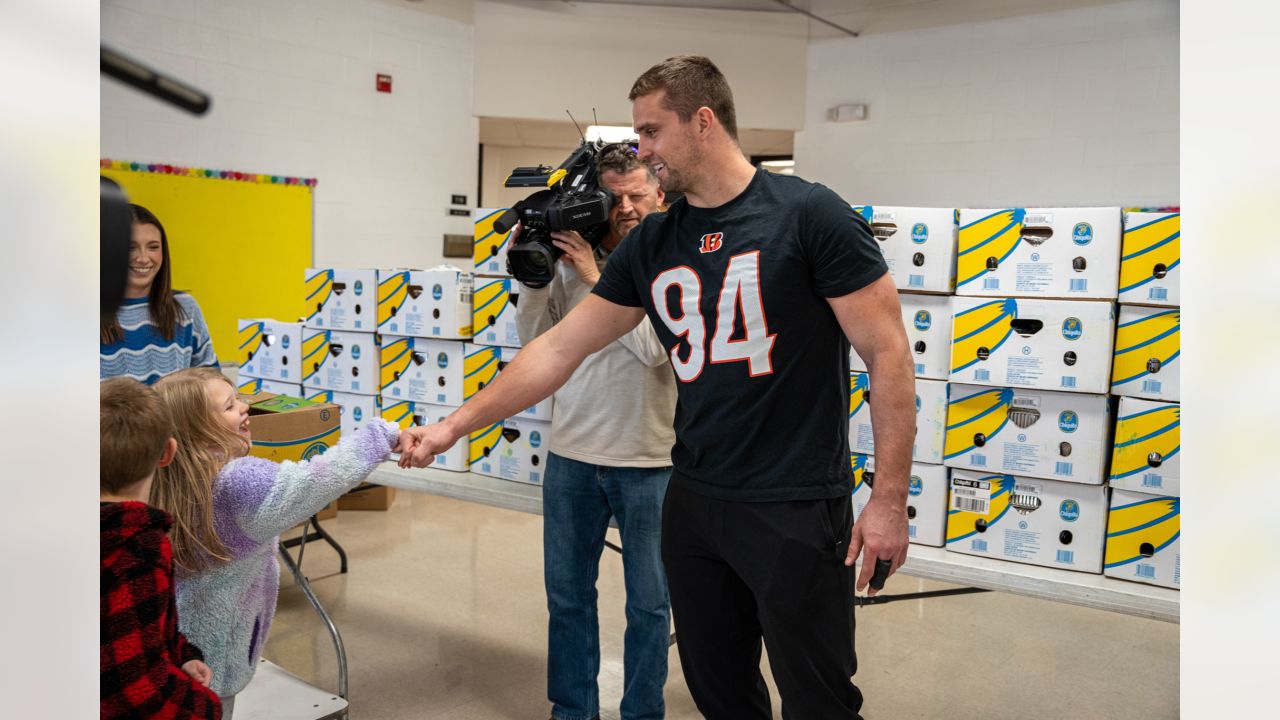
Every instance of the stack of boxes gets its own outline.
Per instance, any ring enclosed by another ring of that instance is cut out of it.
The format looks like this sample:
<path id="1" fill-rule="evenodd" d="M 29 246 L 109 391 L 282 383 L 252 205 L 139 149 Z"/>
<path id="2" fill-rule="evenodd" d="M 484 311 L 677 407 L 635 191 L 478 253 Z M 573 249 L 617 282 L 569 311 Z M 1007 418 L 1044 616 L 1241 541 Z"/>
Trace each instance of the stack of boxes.
<path id="1" fill-rule="evenodd" d="M 473 332 L 472 343 L 465 349 L 466 377 L 464 395 L 468 398 L 490 383 L 500 370 L 513 360 L 520 346 L 516 322 L 516 308 L 520 284 L 508 274 L 506 256 L 512 233 L 495 231 L 493 223 L 506 209 L 478 209 L 475 214 L 473 253 L 475 284 L 471 321 Z M 469 467 L 472 472 L 502 479 L 541 484 L 549 449 L 552 399 L 548 398 L 534 406 L 472 434 L 470 440 Z"/>
<path id="2" fill-rule="evenodd" d="M 332 403 L 341 407 L 341 426 L 343 435 L 355 432 L 364 422 L 379 415 L 379 353 L 380 339 L 377 334 L 378 290 L 378 271 L 371 269 L 347 269 L 320 268 L 305 270 L 305 318 L 302 324 L 302 376 L 303 394 L 308 399 Z"/>
<path id="3" fill-rule="evenodd" d="M 1125 215 L 1119 290 L 1120 311 L 1110 391 L 1120 397 L 1110 474 L 1111 496 L 1104 574 L 1111 576 L 1175 588 L 1180 587 L 1180 493 L 1179 470 L 1180 432 L 1179 380 L 1180 330 L 1180 215 L 1176 212 L 1131 211 Z"/>
<path id="4" fill-rule="evenodd" d="M 913 543 L 936 546 L 944 545 L 948 478 L 947 468 L 943 466 L 948 390 L 948 367 L 956 256 L 956 211 L 952 209 L 868 206 L 855 206 L 855 210 L 867 220 L 884 255 L 890 274 L 900 291 L 899 298 L 915 370 L 917 432 L 913 448 L 908 502 L 909 536 Z M 874 446 L 869 402 L 869 380 L 863 360 L 851 350 L 849 422 L 851 461 L 856 478 L 853 496 L 855 517 L 859 516 L 871 494 L 875 471 Z"/>
<path id="5" fill-rule="evenodd" d="M 1107 503 L 1106 474 L 1113 407 L 1109 396 L 1121 230 L 1120 208 L 1011 208 L 961 211 L 952 343 L 946 464 L 953 468 L 947 528 L 947 550 L 1091 573 L 1102 572 Z"/>
<path id="6" fill-rule="evenodd" d="M 917 423 L 908 507 L 911 540 L 957 552 L 1111 576 L 1178 587 L 1178 234 L 1177 212 L 1132 212 L 1122 215 L 1120 208 L 1015 208 L 960 211 L 854 206 L 871 224 L 899 291 L 904 323 L 915 362 Z M 855 513 L 861 513 L 874 483 L 874 449 L 865 366 L 855 353 L 851 356 L 850 421 Z M 947 489 L 932 493 L 930 483 L 940 483 Z"/>

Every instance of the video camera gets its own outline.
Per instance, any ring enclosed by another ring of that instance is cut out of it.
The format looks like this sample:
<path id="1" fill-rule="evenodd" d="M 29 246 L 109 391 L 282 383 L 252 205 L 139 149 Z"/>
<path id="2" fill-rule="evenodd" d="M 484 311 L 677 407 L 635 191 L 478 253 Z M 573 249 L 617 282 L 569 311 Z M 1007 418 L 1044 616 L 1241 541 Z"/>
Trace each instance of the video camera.
<path id="1" fill-rule="evenodd" d="M 515 168 L 505 182 L 505 187 L 546 187 L 517 203 L 494 221 L 494 229 L 505 234 L 519 222 L 524 228 L 515 243 L 508 251 L 508 273 L 529 288 L 543 288 L 555 277 L 555 263 L 564 252 L 553 244 L 550 232 L 575 230 L 595 249 L 608 232 L 609 212 L 614 202 L 614 195 L 599 183 L 598 162 L 601 152 L 609 143 L 585 140 L 557 169 L 545 165 Z"/>

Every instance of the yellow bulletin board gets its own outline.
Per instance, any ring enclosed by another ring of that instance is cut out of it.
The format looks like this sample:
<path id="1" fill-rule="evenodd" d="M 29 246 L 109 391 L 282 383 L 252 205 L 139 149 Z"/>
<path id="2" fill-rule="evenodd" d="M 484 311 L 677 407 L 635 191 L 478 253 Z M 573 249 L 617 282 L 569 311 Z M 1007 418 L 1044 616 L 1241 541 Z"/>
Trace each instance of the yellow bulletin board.
<path id="1" fill-rule="evenodd" d="M 195 296 L 209 325 L 214 348 L 222 365 L 238 365 L 238 319 L 266 317 L 295 322 L 302 314 L 304 306 L 304 272 L 313 261 L 313 179 L 308 179 L 105 160 L 100 163 L 101 173 L 121 184 L 131 201 L 149 208 L 164 226 L 169 243 L 172 285 Z"/>

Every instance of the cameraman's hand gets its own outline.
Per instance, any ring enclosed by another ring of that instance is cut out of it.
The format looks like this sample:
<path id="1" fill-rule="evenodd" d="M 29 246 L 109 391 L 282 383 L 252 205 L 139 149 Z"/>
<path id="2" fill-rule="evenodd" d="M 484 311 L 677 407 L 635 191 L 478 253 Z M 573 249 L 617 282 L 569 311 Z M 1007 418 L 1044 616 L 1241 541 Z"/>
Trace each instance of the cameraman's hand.
<path id="1" fill-rule="evenodd" d="M 590 245 L 576 231 L 559 231 L 551 233 L 553 243 L 565 253 L 561 259 L 572 264 L 582 282 L 589 286 L 593 286 L 600 279 L 600 273 L 596 263 L 594 252 Z"/>

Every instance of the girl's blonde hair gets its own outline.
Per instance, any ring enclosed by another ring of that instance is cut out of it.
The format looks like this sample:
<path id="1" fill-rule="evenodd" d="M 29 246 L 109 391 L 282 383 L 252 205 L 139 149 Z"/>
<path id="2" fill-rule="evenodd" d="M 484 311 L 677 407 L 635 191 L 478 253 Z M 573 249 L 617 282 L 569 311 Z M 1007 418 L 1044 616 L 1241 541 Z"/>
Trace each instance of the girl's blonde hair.
<path id="1" fill-rule="evenodd" d="M 213 485 L 218 474 L 226 463 L 247 453 L 250 445 L 243 437 L 225 426 L 211 406 L 207 386 L 210 381 L 221 381 L 234 388 L 230 381 L 216 368 L 194 368 L 177 372 L 161 379 L 155 386 L 171 412 L 178 447 L 173 463 L 160 469 L 151 490 L 150 503 L 171 514 L 174 522 L 170 533 L 175 567 L 186 573 L 196 573 L 230 560 L 229 551 L 218 535 L 213 520 Z"/>

